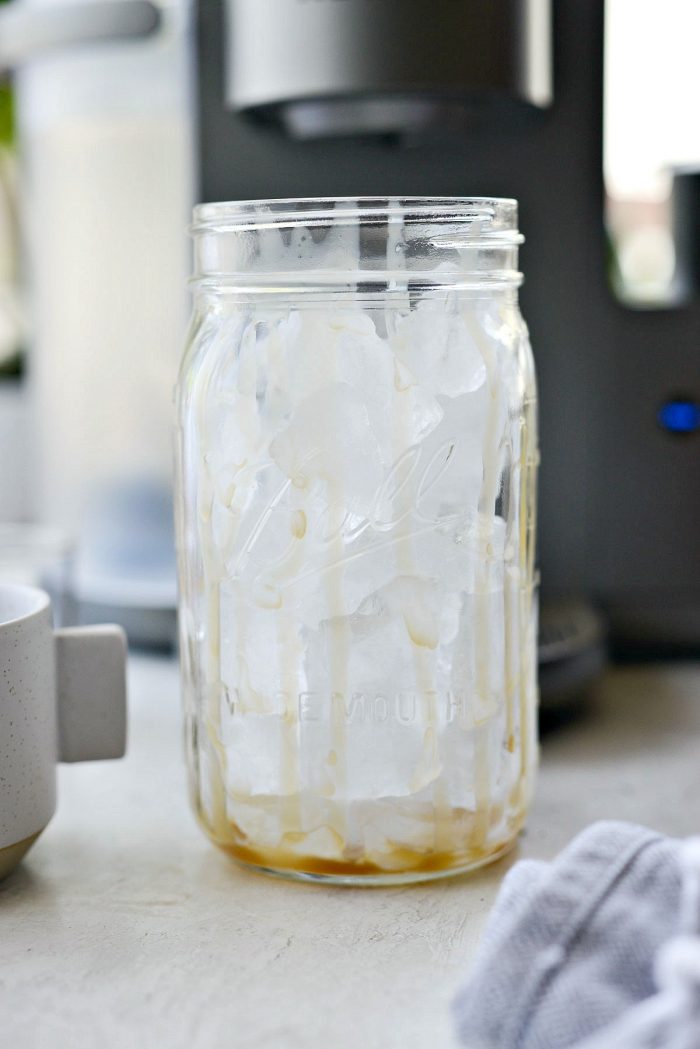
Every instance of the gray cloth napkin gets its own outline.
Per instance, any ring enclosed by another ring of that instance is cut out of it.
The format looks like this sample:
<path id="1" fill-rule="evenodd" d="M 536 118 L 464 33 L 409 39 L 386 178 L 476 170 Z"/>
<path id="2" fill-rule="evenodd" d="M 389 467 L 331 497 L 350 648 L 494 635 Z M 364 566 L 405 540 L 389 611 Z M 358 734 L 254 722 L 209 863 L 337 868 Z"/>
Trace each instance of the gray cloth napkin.
<path id="1" fill-rule="evenodd" d="M 473 965 L 469 982 L 456 998 L 454 1009 L 460 1043 L 469 1049 L 695 1049 L 700 1047 L 700 838 L 684 842 L 666 838 L 646 829 L 616 821 L 594 824 L 575 839 L 553 863 L 521 861 L 506 876 Z"/>

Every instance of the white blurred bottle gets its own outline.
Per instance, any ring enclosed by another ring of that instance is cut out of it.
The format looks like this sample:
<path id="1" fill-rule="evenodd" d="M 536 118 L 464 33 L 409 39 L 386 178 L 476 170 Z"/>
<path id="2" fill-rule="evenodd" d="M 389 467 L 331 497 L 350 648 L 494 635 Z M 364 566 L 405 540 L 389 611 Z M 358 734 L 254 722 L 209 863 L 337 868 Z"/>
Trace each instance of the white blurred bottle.
<path id="1" fill-rule="evenodd" d="M 77 540 L 76 597 L 101 605 L 172 607 L 175 594 L 169 502 L 171 463 L 171 401 L 188 305 L 182 291 L 188 267 L 185 227 L 193 199 L 189 0 L 161 3 L 159 29 L 145 38 L 79 44 L 39 54 L 18 68 L 16 78 L 23 189 L 23 225 L 27 251 L 32 333 L 29 366 L 33 471 L 33 501 L 37 520 L 65 528 Z M 23 9 L 55 8 L 66 0 L 23 0 Z"/>

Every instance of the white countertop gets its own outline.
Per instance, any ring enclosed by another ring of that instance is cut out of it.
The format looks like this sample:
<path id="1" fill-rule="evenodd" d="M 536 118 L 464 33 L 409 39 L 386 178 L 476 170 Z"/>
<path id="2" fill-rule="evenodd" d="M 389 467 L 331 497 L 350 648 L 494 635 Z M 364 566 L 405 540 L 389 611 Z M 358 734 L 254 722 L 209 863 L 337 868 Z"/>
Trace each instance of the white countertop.
<path id="1" fill-rule="evenodd" d="M 697 832 L 700 791 L 700 666 L 683 665 L 618 668 L 608 674 L 588 718 L 546 737 L 536 804 L 516 854 L 483 871 L 444 882 L 394 889 L 341 889 L 289 883 L 246 872 L 208 843 L 188 812 L 181 755 L 179 694 L 176 667 L 172 661 L 131 658 L 130 751 L 125 761 L 61 767 L 58 814 L 19 870 L 0 887 L 0 1029 L 7 1049 L 413 1049 L 445 1049 L 452 1045 L 448 1002 L 464 973 L 504 871 L 516 856 L 552 857 L 584 824 L 601 817 L 633 819 L 674 835 Z"/>

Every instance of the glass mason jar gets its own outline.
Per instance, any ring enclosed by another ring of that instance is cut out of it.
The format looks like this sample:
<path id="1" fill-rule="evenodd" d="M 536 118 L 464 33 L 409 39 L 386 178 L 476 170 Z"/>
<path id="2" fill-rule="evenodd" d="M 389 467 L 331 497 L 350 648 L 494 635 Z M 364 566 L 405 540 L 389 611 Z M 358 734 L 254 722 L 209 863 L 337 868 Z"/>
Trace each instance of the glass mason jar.
<path id="1" fill-rule="evenodd" d="M 212 840 L 247 865 L 290 876 L 369 884 L 427 879 L 476 867 L 505 852 L 525 820 L 536 761 L 536 607 L 534 558 L 537 451 L 535 378 L 532 355 L 517 299 L 517 203 L 498 199 L 375 198 L 205 204 L 195 209 L 194 315 L 178 388 L 178 526 L 181 650 L 190 782 L 196 813 Z"/>

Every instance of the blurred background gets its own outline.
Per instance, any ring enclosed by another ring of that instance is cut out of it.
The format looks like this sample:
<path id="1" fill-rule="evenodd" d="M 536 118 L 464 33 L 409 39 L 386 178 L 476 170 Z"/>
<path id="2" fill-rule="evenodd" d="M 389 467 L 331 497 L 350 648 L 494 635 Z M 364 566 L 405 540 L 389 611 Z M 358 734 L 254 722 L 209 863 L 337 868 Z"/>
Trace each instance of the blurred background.
<path id="1" fill-rule="evenodd" d="M 114 619 L 124 624 L 134 645 L 174 646 L 176 598 L 170 485 L 171 395 L 187 322 L 189 251 L 185 230 L 194 201 L 294 196 L 450 194 L 517 196 L 525 235 L 523 309 L 531 330 L 540 383 L 542 450 L 539 545 L 542 580 L 541 678 L 545 702 L 563 703 L 582 694 L 611 650 L 616 657 L 697 654 L 700 650 L 700 575 L 698 449 L 700 422 L 699 306 L 700 240 L 699 4 L 691 0 L 386 0 L 0 0 L 0 577 L 39 582 L 51 588 L 64 623 Z"/>

